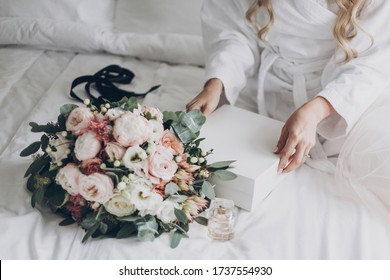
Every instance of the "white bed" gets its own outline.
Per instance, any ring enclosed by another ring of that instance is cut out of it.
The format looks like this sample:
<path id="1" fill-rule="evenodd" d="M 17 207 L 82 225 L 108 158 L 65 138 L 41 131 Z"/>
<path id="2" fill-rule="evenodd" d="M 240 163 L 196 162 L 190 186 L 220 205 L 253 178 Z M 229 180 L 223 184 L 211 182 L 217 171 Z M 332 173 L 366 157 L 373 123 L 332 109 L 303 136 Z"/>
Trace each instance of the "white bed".
<path id="1" fill-rule="evenodd" d="M 40 211 L 31 207 L 29 193 L 26 189 L 23 175 L 31 160 L 19 157 L 20 151 L 38 137 L 29 131 L 28 121 L 43 123 L 55 119 L 61 104 L 75 102 L 68 95 L 71 82 L 78 76 L 92 74 L 109 64 L 117 64 L 130 69 L 136 73 L 135 83 L 125 88 L 142 92 L 157 84 L 163 85 L 158 91 L 150 93 L 142 103 L 157 106 L 163 110 L 183 110 L 187 102 L 201 89 L 204 81 L 203 57 L 198 14 L 201 0 L 149 0 L 145 1 L 107 0 L 69 0 L 59 3 L 47 0 L 0 0 L 0 120 L 1 125 L 0 146 L 0 259 L 390 259 L 390 229 L 382 220 L 358 203 L 335 196 L 329 191 L 334 183 L 333 176 L 313 169 L 306 165 L 289 175 L 252 213 L 238 209 L 235 238 L 227 242 L 214 241 L 207 236 L 207 228 L 195 223 L 191 225 L 188 239 L 183 239 L 177 249 L 169 248 L 169 234 L 164 234 L 153 242 L 141 242 L 133 238 L 91 240 L 85 244 L 80 243 L 85 232 L 75 225 L 64 227 L 57 226 L 61 219 L 47 210 Z M 243 94 L 237 105 L 255 112 L 255 104 L 249 94 Z"/>

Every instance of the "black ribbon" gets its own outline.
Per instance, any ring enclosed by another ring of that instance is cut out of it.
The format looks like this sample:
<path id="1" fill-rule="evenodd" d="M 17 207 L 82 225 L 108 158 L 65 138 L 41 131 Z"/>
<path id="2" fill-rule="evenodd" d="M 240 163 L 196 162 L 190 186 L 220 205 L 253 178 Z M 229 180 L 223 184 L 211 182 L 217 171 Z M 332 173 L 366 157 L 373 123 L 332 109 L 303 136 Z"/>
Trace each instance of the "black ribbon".
<path id="1" fill-rule="evenodd" d="M 100 70 L 93 75 L 80 76 L 73 81 L 71 86 L 70 95 L 73 98 L 79 101 L 83 102 L 83 99 L 78 96 L 74 91 L 74 88 L 83 83 L 86 83 L 85 90 L 91 100 L 97 105 L 103 104 L 105 103 L 104 99 L 112 102 L 116 102 L 120 100 L 125 97 L 145 97 L 148 93 L 158 89 L 160 85 L 153 86 L 151 89 L 144 93 L 137 93 L 123 90 L 118 88 L 114 83 L 123 84 L 130 84 L 136 75 L 131 71 L 129 69 L 123 68 L 117 65 L 110 65 Z M 92 94 L 90 88 L 94 83 L 97 92 L 101 95 L 97 97 Z"/>

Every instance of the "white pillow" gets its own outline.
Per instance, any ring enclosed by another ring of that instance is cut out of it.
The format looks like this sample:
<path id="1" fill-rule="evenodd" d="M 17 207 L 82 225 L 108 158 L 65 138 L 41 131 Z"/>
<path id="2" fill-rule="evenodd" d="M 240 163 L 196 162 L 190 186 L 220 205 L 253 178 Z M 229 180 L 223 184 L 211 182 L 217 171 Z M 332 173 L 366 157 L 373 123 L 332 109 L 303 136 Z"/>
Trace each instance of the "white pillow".
<path id="1" fill-rule="evenodd" d="M 98 25 L 108 27 L 113 27 L 115 6 L 116 2 L 115 0 L 0 0 L 0 17 L 16 17 L 25 18 L 52 19 L 58 21 L 63 21 L 80 22 L 92 25 Z"/>
<path id="2" fill-rule="evenodd" d="M 114 24 L 114 26 L 118 31 L 144 33 L 174 33 L 196 35 L 201 35 L 200 11 L 202 0 L 117 0 L 116 14 Z"/>

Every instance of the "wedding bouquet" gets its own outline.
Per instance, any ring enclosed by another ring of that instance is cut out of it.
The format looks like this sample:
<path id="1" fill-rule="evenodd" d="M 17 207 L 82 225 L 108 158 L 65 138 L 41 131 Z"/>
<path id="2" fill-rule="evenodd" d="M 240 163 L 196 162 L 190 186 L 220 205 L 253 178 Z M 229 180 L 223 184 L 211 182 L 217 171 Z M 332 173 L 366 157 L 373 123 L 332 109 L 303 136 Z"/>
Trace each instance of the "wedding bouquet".
<path id="1" fill-rule="evenodd" d="M 31 131 L 44 133 L 39 141 L 34 142 L 21 152 L 21 156 L 33 156 L 34 160 L 26 172 L 28 190 L 32 192 L 31 202 L 33 207 L 37 205 L 49 207 L 55 213 L 65 218 L 59 225 L 79 224 L 86 232 L 82 242 L 91 237 L 95 238 L 101 236 L 121 238 L 137 235 L 141 241 L 152 240 L 164 232 L 174 231 L 171 240 L 171 247 L 176 247 L 183 236 L 187 236 L 190 222 L 195 221 L 206 226 L 208 220 L 199 214 L 209 206 L 209 201 L 215 197 L 213 186 L 208 180 L 214 175 L 224 179 L 235 179 L 235 174 L 227 170 L 232 161 L 228 161 L 209 164 L 206 157 L 213 151 L 203 151 L 200 147 L 199 131 L 206 118 L 197 110 L 186 112 L 167 112 L 161 113 L 159 109 L 152 107 L 141 107 L 135 98 L 125 98 L 118 102 L 106 102 L 98 106 L 86 99 L 83 108 L 73 104 L 62 105 L 57 121 L 41 125 L 31 122 Z"/>

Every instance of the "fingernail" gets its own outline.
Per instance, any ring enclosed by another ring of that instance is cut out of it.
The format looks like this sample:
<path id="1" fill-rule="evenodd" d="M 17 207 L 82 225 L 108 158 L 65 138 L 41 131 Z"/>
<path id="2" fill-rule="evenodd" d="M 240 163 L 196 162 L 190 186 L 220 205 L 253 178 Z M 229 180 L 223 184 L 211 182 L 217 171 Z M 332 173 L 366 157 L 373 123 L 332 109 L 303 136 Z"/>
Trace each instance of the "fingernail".
<path id="1" fill-rule="evenodd" d="M 273 151 L 275 154 L 278 150 L 278 148 L 277 145 Z"/>
<path id="2" fill-rule="evenodd" d="M 278 170 L 278 174 L 281 174 L 283 171 L 283 169 L 281 168 L 279 169 Z"/>

